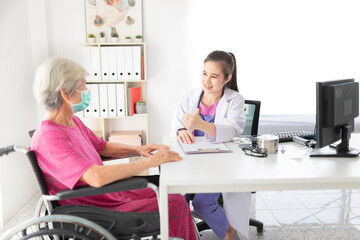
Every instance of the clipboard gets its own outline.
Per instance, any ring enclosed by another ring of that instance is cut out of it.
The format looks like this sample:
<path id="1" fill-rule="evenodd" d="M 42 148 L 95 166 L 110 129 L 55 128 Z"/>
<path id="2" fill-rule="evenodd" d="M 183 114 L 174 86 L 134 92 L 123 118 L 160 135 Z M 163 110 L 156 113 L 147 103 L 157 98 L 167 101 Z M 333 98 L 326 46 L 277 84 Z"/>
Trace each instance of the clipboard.
<path id="1" fill-rule="evenodd" d="M 227 147 L 224 143 L 212 143 L 207 141 L 205 137 L 194 137 L 195 141 L 194 143 L 190 144 L 183 143 L 179 143 L 183 150 L 186 154 L 192 154 L 211 153 L 228 153 L 233 151 Z"/>

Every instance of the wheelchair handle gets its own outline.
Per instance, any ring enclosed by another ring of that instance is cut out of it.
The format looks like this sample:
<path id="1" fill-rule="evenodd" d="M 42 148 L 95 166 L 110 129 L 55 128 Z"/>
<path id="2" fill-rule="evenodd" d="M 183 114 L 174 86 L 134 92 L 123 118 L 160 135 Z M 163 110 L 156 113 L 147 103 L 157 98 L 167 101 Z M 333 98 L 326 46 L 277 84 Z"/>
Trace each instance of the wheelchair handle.
<path id="1" fill-rule="evenodd" d="M 14 145 L 10 145 L 12 146 L 5 147 L 0 149 L 0 156 L 4 155 L 5 154 L 7 155 L 8 154 L 15 151 L 14 149 Z"/>
<path id="2" fill-rule="evenodd" d="M 23 152 L 25 154 L 29 151 L 26 147 L 17 145 L 12 145 L 7 147 L 1 148 L 0 149 L 0 157 L 5 154 L 7 155 L 8 154 L 12 152 L 18 151 L 19 152 Z"/>

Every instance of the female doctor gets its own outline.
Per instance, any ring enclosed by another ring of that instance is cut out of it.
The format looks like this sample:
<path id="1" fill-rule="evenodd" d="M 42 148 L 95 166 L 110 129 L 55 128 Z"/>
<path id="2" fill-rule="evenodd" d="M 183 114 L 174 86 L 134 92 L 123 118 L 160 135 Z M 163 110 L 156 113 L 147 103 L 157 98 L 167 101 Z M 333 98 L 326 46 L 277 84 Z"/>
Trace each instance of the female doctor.
<path id="1" fill-rule="evenodd" d="M 205 136 L 208 141 L 213 142 L 225 142 L 230 141 L 235 137 L 240 135 L 244 129 L 246 119 L 244 111 L 244 98 L 238 91 L 236 73 L 236 61 L 235 56 L 231 53 L 220 51 L 213 51 L 206 57 L 201 78 L 202 88 L 190 91 L 182 97 L 174 115 L 171 126 L 171 135 L 177 135 L 179 141 L 185 143 L 190 144 L 194 142 L 194 136 Z M 196 212 L 202 216 L 206 222 L 220 239 L 247 239 L 249 227 L 249 219 L 251 199 L 250 193 L 211 193 L 199 194 L 199 193 L 194 196 L 192 204 Z M 219 204 L 218 199 L 222 194 L 224 202 L 224 210 Z"/>

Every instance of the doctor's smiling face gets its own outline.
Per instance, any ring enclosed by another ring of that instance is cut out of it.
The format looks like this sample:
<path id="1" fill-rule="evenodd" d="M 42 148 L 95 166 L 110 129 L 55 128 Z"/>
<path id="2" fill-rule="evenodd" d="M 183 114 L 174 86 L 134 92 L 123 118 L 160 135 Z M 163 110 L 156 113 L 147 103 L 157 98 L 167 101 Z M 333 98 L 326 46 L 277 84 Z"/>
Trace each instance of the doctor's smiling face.
<path id="1" fill-rule="evenodd" d="M 212 61 L 207 61 L 204 63 L 204 67 L 201 78 L 204 93 L 217 95 L 218 94 L 222 95 L 222 92 L 225 85 L 227 83 L 231 80 L 232 75 L 229 75 L 225 80 L 225 76 L 223 72 L 222 66 L 220 62 Z"/>

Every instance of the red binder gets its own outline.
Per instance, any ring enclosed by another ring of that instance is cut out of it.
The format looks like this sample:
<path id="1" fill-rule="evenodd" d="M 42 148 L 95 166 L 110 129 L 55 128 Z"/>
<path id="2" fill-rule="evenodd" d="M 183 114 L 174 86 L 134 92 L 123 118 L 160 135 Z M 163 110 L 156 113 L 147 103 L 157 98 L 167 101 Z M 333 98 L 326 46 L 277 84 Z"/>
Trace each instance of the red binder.
<path id="1" fill-rule="evenodd" d="M 129 88 L 129 94 L 130 112 L 130 116 L 134 116 L 133 115 L 135 112 L 135 103 L 139 101 L 141 101 L 141 87 L 136 87 L 132 88 Z"/>

